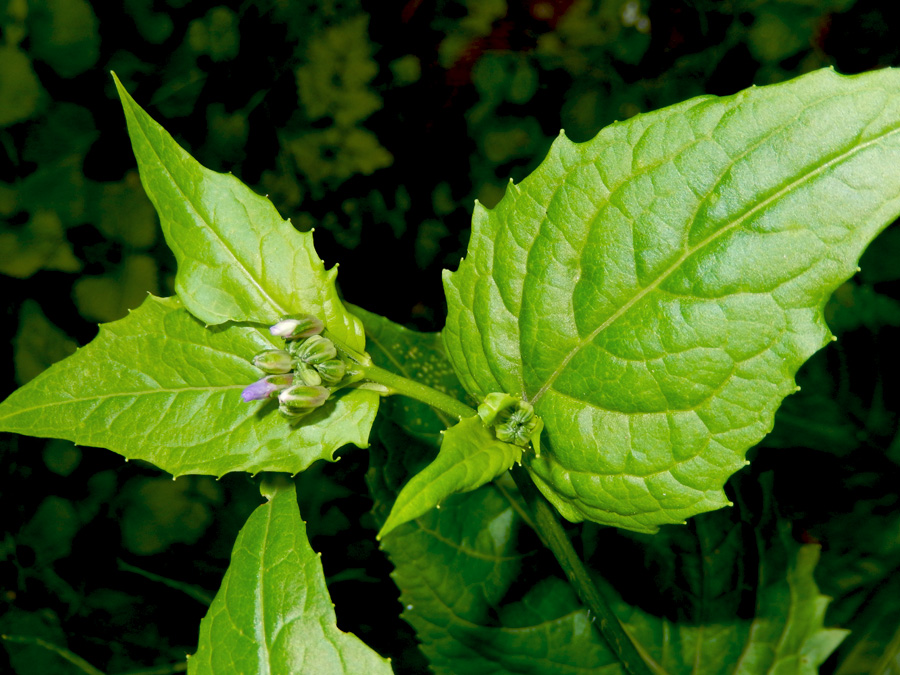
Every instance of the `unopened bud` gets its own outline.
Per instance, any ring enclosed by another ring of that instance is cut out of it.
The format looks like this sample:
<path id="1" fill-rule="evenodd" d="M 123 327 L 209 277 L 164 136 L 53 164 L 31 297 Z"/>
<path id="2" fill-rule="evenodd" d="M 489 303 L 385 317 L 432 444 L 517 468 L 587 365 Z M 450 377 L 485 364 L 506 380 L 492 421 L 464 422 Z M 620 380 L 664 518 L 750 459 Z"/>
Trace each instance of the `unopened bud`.
<path id="1" fill-rule="evenodd" d="M 245 388 L 242 393 L 242 399 L 247 402 L 269 398 L 286 389 L 293 384 L 293 375 L 289 373 L 285 374 L 270 374 Z"/>
<path id="2" fill-rule="evenodd" d="M 253 365 L 267 373 L 273 374 L 290 372 L 292 368 L 292 357 L 287 351 L 278 349 L 271 349 L 258 353 L 252 360 Z"/>
<path id="3" fill-rule="evenodd" d="M 286 340 L 291 340 L 311 337 L 320 333 L 324 330 L 324 326 L 321 320 L 311 315 L 293 315 L 285 318 L 270 327 L 270 333 L 274 336 L 283 338 Z"/>
<path id="4" fill-rule="evenodd" d="M 298 359 L 306 364 L 316 365 L 335 358 L 337 354 L 336 348 L 332 341 L 320 336 L 316 335 L 304 341 L 295 352 Z"/>
<path id="5" fill-rule="evenodd" d="M 299 384 L 290 387 L 280 392 L 278 396 L 280 406 L 284 407 L 291 412 L 298 412 L 306 410 L 310 410 L 321 406 L 328 398 L 330 394 L 329 390 L 324 387 L 319 386 L 299 385 Z"/>
<path id="6" fill-rule="evenodd" d="M 543 421 L 535 414 L 533 405 L 518 398 L 504 393 L 491 393 L 486 396 L 483 402 L 478 408 L 478 413 L 484 425 L 493 425 L 497 439 L 503 442 L 518 445 L 523 447 L 531 443 L 538 457 L 540 453 L 540 435 L 543 428 Z"/>
<path id="7" fill-rule="evenodd" d="M 301 383 L 311 386 L 316 386 L 322 384 L 322 378 L 316 368 L 301 362 L 299 363 L 295 372 L 295 376 L 300 384 Z"/>
<path id="8" fill-rule="evenodd" d="M 315 368 L 320 376 L 322 381 L 327 385 L 332 385 L 336 384 L 343 379 L 346 373 L 346 364 L 339 359 L 331 359 L 316 365 Z"/>
<path id="9" fill-rule="evenodd" d="M 490 393 L 485 398 L 482 404 L 479 406 L 477 411 L 482 420 L 482 423 L 486 426 L 493 424 L 500 413 L 513 407 L 521 400 L 506 393 Z"/>

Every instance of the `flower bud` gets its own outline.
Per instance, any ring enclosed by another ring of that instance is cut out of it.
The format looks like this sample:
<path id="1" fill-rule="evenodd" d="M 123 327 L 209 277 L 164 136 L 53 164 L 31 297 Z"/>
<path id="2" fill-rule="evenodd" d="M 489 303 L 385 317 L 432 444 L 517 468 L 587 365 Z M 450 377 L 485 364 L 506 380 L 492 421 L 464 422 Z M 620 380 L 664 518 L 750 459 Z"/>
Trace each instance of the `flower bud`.
<path id="1" fill-rule="evenodd" d="M 337 356 L 337 351 L 332 341 L 320 336 L 316 335 L 304 341 L 299 347 L 296 352 L 296 356 L 302 362 L 313 365 L 320 364 Z"/>
<path id="2" fill-rule="evenodd" d="M 481 405 L 478 406 L 477 412 L 485 426 L 493 424 L 501 412 L 511 408 L 521 401 L 520 399 L 505 393 L 490 393 L 485 398 Z"/>
<path id="3" fill-rule="evenodd" d="M 288 374 L 271 374 L 266 376 L 245 388 L 241 394 L 242 398 L 245 402 L 266 399 L 291 386 L 293 382 L 293 375 Z"/>
<path id="4" fill-rule="evenodd" d="M 286 389 L 280 392 L 278 396 L 280 407 L 284 407 L 290 412 L 297 412 L 309 410 L 319 407 L 327 400 L 330 394 L 329 390 L 324 387 L 298 384 Z"/>
<path id="5" fill-rule="evenodd" d="M 311 386 L 316 386 L 322 384 L 322 378 L 316 368 L 307 364 L 301 362 L 297 366 L 295 373 L 298 383 L 302 383 Z"/>
<path id="6" fill-rule="evenodd" d="M 287 351 L 278 349 L 270 349 L 259 353 L 252 360 L 253 365 L 267 373 L 273 374 L 290 372 L 292 368 L 292 360 L 291 356 Z"/>
<path id="7" fill-rule="evenodd" d="M 322 380 L 326 385 L 335 385 L 343 379 L 346 373 L 346 364 L 339 359 L 331 359 L 316 365 L 315 368 Z"/>
<path id="8" fill-rule="evenodd" d="M 324 326 L 321 320 L 311 315 L 294 315 L 285 318 L 270 327 L 270 333 L 274 336 L 283 338 L 286 340 L 291 340 L 310 337 L 319 334 L 324 330 Z"/>

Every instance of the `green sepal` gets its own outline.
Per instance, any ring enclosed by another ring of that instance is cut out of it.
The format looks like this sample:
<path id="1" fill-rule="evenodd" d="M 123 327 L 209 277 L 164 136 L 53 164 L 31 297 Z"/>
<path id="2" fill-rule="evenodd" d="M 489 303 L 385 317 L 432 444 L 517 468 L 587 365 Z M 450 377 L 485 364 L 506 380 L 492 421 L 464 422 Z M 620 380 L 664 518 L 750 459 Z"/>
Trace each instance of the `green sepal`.
<path id="1" fill-rule="evenodd" d="M 500 412 L 514 405 L 520 401 L 520 398 L 512 396 L 506 393 L 494 392 L 487 395 L 477 409 L 478 414 L 485 426 L 493 424 Z"/>
<path id="2" fill-rule="evenodd" d="M 316 365 L 337 357 L 337 351 L 332 341 L 319 335 L 315 335 L 307 339 L 298 345 L 295 351 L 296 358 L 305 363 L 312 365 Z"/>

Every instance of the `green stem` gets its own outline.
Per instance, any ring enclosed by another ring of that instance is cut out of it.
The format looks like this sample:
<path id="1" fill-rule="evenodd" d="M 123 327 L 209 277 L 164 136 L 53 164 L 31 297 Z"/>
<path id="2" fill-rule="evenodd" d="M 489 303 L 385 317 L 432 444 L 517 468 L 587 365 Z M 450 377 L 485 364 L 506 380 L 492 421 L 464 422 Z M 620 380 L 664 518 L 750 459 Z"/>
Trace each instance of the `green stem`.
<path id="1" fill-rule="evenodd" d="M 541 495 L 523 467 L 515 466 L 510 472 L 521 494 L 532 513 L 536 531 L 543 542 L 553 553 L 582 602 L 594 617 L 601 634 L 630 675 L 651 675 L 655 671 L 647 663 L 614 613 L 593 582 L 574 549 L 559 521 L 553 508 Z"/>
<path id="2" fill-rule="evenodd" d="M 105 675 L 104 673 L 79 656 L 68 650 L 55 644 L 41 638 L 33 636 L 5 634 L 0 636 L 3 641 L 13 643 L 40 647 L 54 653 L 87 675 Z"/>
<path id="3" fill-rule="evenodd" d="M 390 393 L 400 394 L 420 401 L 450 415 L 457 420 L 478 414 L 476 410 L 452 397 L 435 389 L 373 365 L 368 365 L 361 368 L 364 379 L 383 385 L 389 389 Z"/>

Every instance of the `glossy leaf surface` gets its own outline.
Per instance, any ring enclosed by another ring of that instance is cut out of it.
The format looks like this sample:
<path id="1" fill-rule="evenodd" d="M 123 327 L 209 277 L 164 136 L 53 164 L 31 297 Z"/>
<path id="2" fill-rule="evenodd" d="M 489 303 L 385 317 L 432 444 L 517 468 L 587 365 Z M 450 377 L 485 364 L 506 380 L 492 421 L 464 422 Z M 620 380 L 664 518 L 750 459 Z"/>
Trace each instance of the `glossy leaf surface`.
<path id="1" fill-rule="evenodd" d="M 584 519 L 645 532 L 727 504 L 721 485 L 744 464 L 745 451 L 770 431 L 779 402 L 795 389 L 794 374 L 801 364 L 831 338 L 821 311 L 831 292 L 854 273 L 862 250 L 900 210 L 900 71 L 883 70 L 849 78 L 823 70 L 780 85 L 750 89 L 727 98 L 703 97 L 609 126 L 588 143 L 575 144 L 560 136 L 539 168 L 519 185 L 512 185 L 493 212 L 477 206 L 467 257 L 457 272 L 444 277 L 450 315 L 443 335 L 451 361 L 468 392 L 478 398 L 496 390 L 524 397 L 544 420 L 547 450 L 527 465 L 543 494 L 570 520 Z"/>
<path id="2" fill-rule="evenodd" d="M 207 328 L 184 308 L 178 299 L 149 297 L 138 309 L 120 321 L 102 325 L 97 339 L 47 370 L 0 404 L 0 429 L 28 435 L 69 439 L 81 445 L 105 447 L 130 459 L 143 459 L 175 475 L 196 474 L 222 475 L 230 471 L 282 471 L 296 474 L 317 459 L 332 459 L 334 451 L 349 442 L 365 448 L 379 398 L 373 391 L 345 391 L 294 427 L 278 414 L 275 400 L 243 403 L 241 390 L 263 374 L 249 363 L 254 354 L 274 344 L 266 329 L 236 325 Z"/>
<path id="3" fill-rule="evenodd" d="M 220 588 L 201 625 L 198 652 L 187 661 L 190 675 L 312 673 L 327 675 L 388 674 L 392 672 L 389 663 L 352 634 L 341 632 L 335 625 L 336 619 L 319 557 L 310 546 L 297 504 L 295 489 L 292 485 L 275 490 L 269 502 L 257 508 L 242 529 L 234 546 L 230 565 Z"/>
<path id="4" fill-rule="evenodd" d="M 210 171 L 195 161 L 166 131 L 144 112 L 116 80 L 143 186 L 157 210 L 166 240 L 179 264 L 174 288 L 190 312 L 209 325 L 232 321 L 271 324 L 285 314 L 306 313 L 321 317 L 332 338 L 358 352 L 364 351 L 365 340 L 360 321 L 344 308 L 335 289 L 336 268 L 326 271 L 313 246 L 312 233 L 300 233 L 281 217 L 269 200 L 250 190 L 233 176 Z"/>
<path id="5" fill-rule="evenodd" d="M 478 415 L 462 420 L 456 425 L 444 432 L 440 450 L 436 459 L 407 483 L 398 496 L 387 520 L 379 533 L 379 538 L 383 537 L 400 525 L 416 518 L 441 504 L 445 498 L 453 494 L 472 491 L 498 477 L 522 459 L 523 447 L 498 441 L 492 430 L 484 426 Z"/>

